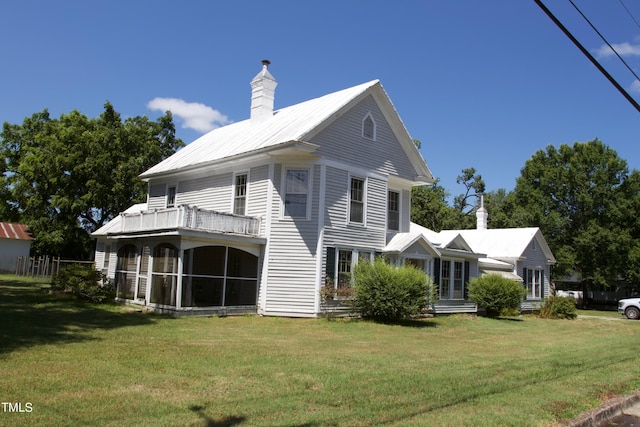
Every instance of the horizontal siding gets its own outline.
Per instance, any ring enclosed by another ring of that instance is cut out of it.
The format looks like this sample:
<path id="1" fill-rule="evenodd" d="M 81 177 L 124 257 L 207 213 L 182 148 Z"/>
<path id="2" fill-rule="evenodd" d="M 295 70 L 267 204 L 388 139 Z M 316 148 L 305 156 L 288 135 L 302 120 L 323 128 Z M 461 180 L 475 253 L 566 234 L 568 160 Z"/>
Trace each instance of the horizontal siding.
<path id="1" fill-rule="evenodd" d="M 148 209 L 152 210 L 157 209 L 165 208 L 166 202 L 166 184 L 153 184 L 149 185 Z"/>
<path id="2" fill-rule="evenodd" d="M 265 314 L 286 315 L 314 315 L 316 295 L 316 259 L 315 254 L 318 238 L 317 208 L 319 199 L 319 176 L 320 168 L 316 167 L 311 170 L 312 185 L 311 190 L 311 220 L 294 220 L 287 218 L 281 218 L 282 196 L 284 192 L 281 188 L 281 173 L 284 166 L 276 165 L 275 169 L 271 231 L 269 241 L 269 254 L 265 301 Z"/>
<path id="3" fill-rule="evenodd" d="M 379 173 L 396 175 L 411 180 L 415 179 L 415 172 L 409 159 L 402 148 L 373 97 L 368 96 L 340 117 L 328 127 L 309 141 L 319 145 L 317 153 L 328 159 L 340 161 L 367 170 L 374 171 Z M 376 123 L 376 142 L 362 137 L 362 120 L 370 111 Z"/>
<path id="4" fill-rule="evenodd" d="M 180 182 L 178 186 L 178 193 L 176 197 L 176 203 L 180 205 L 186 205 L 197 206 L 204 209 L 214 210 L 222 212 L 231 212 L 232 200 L 232 184 L 233 176 L 231 173 L 223 174 L 188 180 Z"/>
<path id="5" fill-rule="evenodd" d="M 268 173 L 269 169 L 268 165 L 252 168 L 249 174 L 249 180 L 247 202 L 247 216 L 262 217 L 260 235 L 265 236 L 265 230 L 266 222 L 265 220 L 267 212 L 268 192 Z"/>

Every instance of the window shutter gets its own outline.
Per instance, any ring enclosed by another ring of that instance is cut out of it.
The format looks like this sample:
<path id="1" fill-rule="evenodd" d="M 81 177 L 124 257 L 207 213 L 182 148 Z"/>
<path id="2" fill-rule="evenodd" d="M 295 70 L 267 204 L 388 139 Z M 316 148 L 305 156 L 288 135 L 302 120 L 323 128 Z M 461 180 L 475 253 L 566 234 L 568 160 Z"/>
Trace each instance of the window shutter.
<path id="1" fill-rule="evenodd" d="M 545 289 L 544 284 L 545 280 L 544 279 L 545 274 L 543 269 L 540 274 L 540 292 L 541 298 L 545 298 Z"/>
<path id="2" fill-rule="evenodd" d="M 435 285 L 439 288 L 440 282 L 440 261 L 442 261 L 438 258 L 434 258 L 434 276 L 433 280 Z"/>
<path id="3" fill-rule="evenodd" d="M 468 299 L 468 286 L 469 280 L 470 266 L 470 262 L 468 261 L 464 261 L 464 289 L 463 296 L 464 294 L 464 299 Z"/>
<path id="4" fill-rule="evenodd" d="M 326 266 L 325 270 L 326 276 L 332 280 L 336 279 L 335 278 L 336 268 L 335 250 L 336 251 L 335 247 L 327 247 L 326 252 Z"/>
<path id="5" fill-rule="evenodd" d="M 523 267 L 522 272 L 523 285 L 525 289 L 526 292 L 527 289 L 527 268 L 525 267 Z M 525 300 L 527 299 L 527 296 L 525 292 Z"/>

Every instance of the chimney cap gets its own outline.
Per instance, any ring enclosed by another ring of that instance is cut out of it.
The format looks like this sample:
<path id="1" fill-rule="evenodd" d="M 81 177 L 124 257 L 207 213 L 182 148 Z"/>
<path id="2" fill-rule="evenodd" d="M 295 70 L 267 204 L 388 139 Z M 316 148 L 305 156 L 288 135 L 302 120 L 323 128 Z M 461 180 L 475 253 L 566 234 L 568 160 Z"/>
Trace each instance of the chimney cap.
<path id="1" fill-rule="evenodd" d="M 271 62 L 269 60 L 265 59 L 264 59 L 261 61 L 264 66 L 269 66 Z"/>

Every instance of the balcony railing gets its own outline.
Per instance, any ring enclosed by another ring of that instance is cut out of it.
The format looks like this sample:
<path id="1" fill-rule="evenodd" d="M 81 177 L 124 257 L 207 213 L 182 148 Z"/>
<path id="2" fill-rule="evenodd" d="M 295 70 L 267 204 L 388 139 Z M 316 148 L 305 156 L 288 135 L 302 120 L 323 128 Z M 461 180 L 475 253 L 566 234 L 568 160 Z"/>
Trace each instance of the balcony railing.
<path id="1" fill-rule="evenodd" d="M 134 213 L 121 213 L 121 232 L 129 232 L 148 231 L 181 228 L 200 230 L 223 233 L 229 233 L 254 236 L 260 236 L 260 218 L 244 216 L 202 209 L 192 206 L 180 206 L 175 208 L 159 209 Z"/>

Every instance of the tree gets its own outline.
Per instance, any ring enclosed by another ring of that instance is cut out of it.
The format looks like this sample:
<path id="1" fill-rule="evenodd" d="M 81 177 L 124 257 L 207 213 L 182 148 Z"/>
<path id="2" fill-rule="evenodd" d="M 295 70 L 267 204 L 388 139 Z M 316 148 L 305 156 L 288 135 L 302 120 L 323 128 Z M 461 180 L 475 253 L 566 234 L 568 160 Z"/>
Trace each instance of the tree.
<path id="1" fill-rule="evenodd" d="M 479 204 L 478 202 L 470 203 L 469 200 L 473 198 L 478 199 L 485 191 L 485 184 L 480 174 L 477 174 L 475 168 L 471 167 L 462 170 L 462 174 L 457 177 L 456 182 L 459 184 L 463 184 L 465 188 L 465 193 L 455 197 L 454 202 L 454 208 L 458 210 L 465 215 L 470 215 L 474 213 Z"/>
<path id="2" fill-rule="evenodd" d="M 104 111 L 99 117 L 91 119 L 77 111 L 61 115 L 59 119 L 52 119 L 46 109 L 25 119 L 21 125 L 4 123 L 0 138 L 0 157 L 3 170 L 2 183 L 6 198 L 5 212 L 0 208 L 0 214 L 13 217 L 27 224 L 35 237 L 34 248 L 37 253 L 84 259 L 91 254 L 92 244 L 89 233 L 97 229 L 133 203 L 144 201 L 147 189 L 145 183 L 137 177 L 140 173 L 167 157 L 185 144 L 175 136 L 175 129 L 170 111 L 156 121 L 139 116 L 123 120 L 108 101 L 104 106 Z"/>
<path id="3" fill-rule="evenodd" d="M 562 145 L 557 149 L 551 146 L 537 152 L 526 163 L 516 184 L 512 209 L 522 223 L 540 226 L 558 261 L 553 273 L 557 279 L 571 272 L 579 272 L 582 278 L 585 292 L 591 285 L 606 285 L 611 281 L 620 278 L 632 279 L 640 277 L 639 269 L 640 247 L 637 243 L 640 229 L 636 213 L 640 203 L 640 178 L 637 171 L 629 173 L 626 162 L 618 156 L 616 152 L 597 139 L 586 143 L 575 142 L 573 146 Z"/>
<path id="4" fill-rule="evenodd" d="M 449 206 L 446 201 L 448 194 L 443 187 L 439 183 L 437 179 L 433 185 L 416 187 L 412 188 L 411 209 L 411 221 L 438 232 L 444 229 L 457 229 L 461 221 L 461 217 L 460 213 Z"/>

